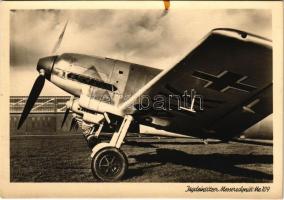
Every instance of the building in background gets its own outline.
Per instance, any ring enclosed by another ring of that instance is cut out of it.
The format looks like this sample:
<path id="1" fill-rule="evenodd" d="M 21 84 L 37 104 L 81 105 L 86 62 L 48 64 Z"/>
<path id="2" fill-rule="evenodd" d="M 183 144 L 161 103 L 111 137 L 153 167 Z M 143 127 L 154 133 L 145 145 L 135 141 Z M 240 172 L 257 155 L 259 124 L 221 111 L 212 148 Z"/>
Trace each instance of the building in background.
<path id="1" fill-rule="evenodd" d="M 65 110 L 65 103 L 71 98 L 68 96 L 40 96 L 36 102 L 30 114 L 25 122 L 22 127 L 18 131 L 17 127 L 20 117 L 27 100 L 28 96 L 10 96 L 10 135 L 25 135 L 29 134 L 33 135 L 48 134 L 59 134 L 76 133 L 75 130 L 70 131 L 70 126 L 72 115 L 69 115 L 63 127 L 61 129 L 61 125 L 63 117 Z"/>

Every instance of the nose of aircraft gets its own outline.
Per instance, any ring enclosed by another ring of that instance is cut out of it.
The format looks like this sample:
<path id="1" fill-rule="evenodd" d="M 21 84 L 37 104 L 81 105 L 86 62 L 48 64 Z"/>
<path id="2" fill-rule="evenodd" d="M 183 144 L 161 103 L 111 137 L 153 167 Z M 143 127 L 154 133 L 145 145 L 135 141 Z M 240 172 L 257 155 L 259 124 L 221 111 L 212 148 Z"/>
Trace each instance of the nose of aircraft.
<path id="1" fill-rule="evenodd" d="M 50 80 L 50 78 L 53 68 L 54 64 L 56 60 L 57 56 L 50 56 L 48 57 L 40 58 L 37 65 L 37 70 L 40 74 L 44 75 L 46 79 Z"/>

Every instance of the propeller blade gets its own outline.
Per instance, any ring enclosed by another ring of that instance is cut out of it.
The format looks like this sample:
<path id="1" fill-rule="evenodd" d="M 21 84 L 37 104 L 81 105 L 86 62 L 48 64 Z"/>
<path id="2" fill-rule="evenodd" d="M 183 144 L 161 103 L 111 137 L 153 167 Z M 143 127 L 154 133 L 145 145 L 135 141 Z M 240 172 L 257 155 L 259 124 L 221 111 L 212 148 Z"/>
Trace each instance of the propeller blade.
<path id="1" fill-rule="evenodd" d="M 74 127 L 75 131 L 77 132 L 79 127 L 78 123 L 76 123 Z"/>
<path id="2" fill-rule="evenodd" d="M 72 118 L 72 119 L 69 131 L 71 131 L 73 128 L 76 122 L 75 118 Z"/>
<path id="3" fill-rule="evenodd" d="M 64 117 L 62 122 L 61 127 L 62 128 L 68 116 L 70 109 L 67 108 L 64 114 Z"/>
<path id="4" fill-rule="evenodd" d="M 61 43 L 66 29 L 68 22 L 68 20 L 67 20 L 63 29 L 63 30 L 60 35 L 56 43 L 55 44 L 54 49 L 53 47 L 52 54 L 53 54 L 57 51 L 60 46 Z"/>
<path id="5" fill-rule="evenodd" d="M 26 119 L 28 115 L 33 107 L 41 92 L 43 88 L 45 81 L 45 77 L 41 75 L 36 79 L 36 80 L 33 86 L 28 98 L 25 106 L 21 115 L 18 125 L 17 129 L 19 129 L 22 125 Z"/>

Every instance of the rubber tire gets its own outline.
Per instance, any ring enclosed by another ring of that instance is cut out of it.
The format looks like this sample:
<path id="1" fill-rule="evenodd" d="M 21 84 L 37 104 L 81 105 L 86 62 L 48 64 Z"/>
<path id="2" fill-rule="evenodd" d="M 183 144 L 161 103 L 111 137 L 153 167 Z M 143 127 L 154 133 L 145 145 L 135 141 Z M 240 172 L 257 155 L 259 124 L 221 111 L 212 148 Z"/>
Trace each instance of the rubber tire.
<path id="1" fill-rule="evenodd" d="M 106 182 L 115 182 L 121 180 L 127 171 L 128 169 L 128 160 L 124 152 L 117 148 L 113 147 L 107 147 L 100 150 L 93 156 L 91 164 L 91 169 L 94 177 L 101 181 Z M 99 172 L 98 164 L 101 158 L 108 153 L 115 154 L 116 154 L 121 161 L 121 168 L 119 172 L 116 176 L 112 177 L 107 177 L 103 175 L 103 174 Z"/>

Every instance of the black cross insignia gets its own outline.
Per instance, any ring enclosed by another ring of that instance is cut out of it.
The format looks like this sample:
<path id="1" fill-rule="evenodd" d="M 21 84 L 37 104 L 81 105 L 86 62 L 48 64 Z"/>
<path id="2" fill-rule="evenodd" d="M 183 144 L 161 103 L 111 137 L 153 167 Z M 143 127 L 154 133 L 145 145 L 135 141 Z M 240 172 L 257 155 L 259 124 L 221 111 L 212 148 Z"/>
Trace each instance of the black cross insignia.
<path id="1" fill-rule="evenodd" d="M 204 85 L 205 88 L 209 88 L 220 92 L 224 92 L 231 88 L 236 89 L 241 91 L 250 92 L 256 89 L 256 87 L 247 84 L 241 83 L 243 81 L 249 77 L 245 76 L 235 73 L 228 71 L 224 71 L 217 75 L 217 76 L 203 72 L 199 71 L 194 71 L 192 75 L 193 76 L 199 79 L 207 81 L 208 83 Z"/>

